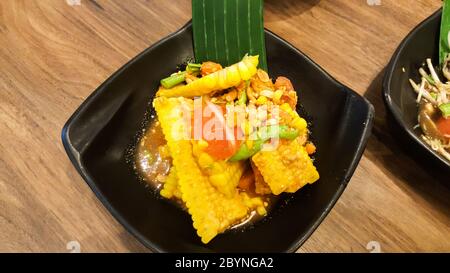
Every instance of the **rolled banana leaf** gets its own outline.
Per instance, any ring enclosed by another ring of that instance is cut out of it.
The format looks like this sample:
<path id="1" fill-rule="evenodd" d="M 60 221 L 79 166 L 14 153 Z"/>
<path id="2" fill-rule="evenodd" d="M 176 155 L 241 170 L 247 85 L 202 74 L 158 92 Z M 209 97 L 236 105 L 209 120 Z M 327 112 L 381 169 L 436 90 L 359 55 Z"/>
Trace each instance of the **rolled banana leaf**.
<path id="1" fill-rule="evenodd" d="M 194 49 L 196 62 L 212 61 L 220 63 L 224 66 L 228 66 L 238 62 L 247 54 L 252 55 L 259 55 L 260 68 L 267 71 L 267 66 L 263 17 L 263 0 L 192 0 L 193 31 Z"/>

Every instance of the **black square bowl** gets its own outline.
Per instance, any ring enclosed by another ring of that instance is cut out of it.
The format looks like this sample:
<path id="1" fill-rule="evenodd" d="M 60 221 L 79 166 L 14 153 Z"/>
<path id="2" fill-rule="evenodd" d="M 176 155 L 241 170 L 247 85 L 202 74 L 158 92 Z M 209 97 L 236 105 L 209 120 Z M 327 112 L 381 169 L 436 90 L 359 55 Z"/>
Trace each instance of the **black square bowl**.
<path id="1" fill-rule="evenodd" d="M 413 79 L 416 82 L 420 82 L 419 68 L 423 66 L 426 59 L 431 58 L 434 65 L 439 64 L 438 53 L 439 55 L 439 48 L 440 26 L 442 12 L 440 9 L 428 18 L 411 31 L 401 43 L 387 66 L 383 82 L 383 96 L 385 104 L 394 123 L 394 130 L 400 133 L 396 135 L 411 152 L 416 157 L 430 168 L 436 168 L 450 174 L 450 162 L 427 145 L 421 138 L 422 133 L 421 129 L 416 127 L 418 123 L 418 105 L 416 101 L 417 96 L 409 83 L 409 79 Z"/>
<path id="2" fill-rule="evenodd" d="M 285 195 L 266 219 L 242 231 L 230 231 L 218 236 L 207 245 L 203 245 L 197 236 L 188 214 L 160 197 L 140 182 L 127 161 L 127 149 L 134 140 L 138 131 L 142 129 L 142 122 L 161 79 L 174 71 L 177 65 L 193 56 L 191 23 L 187 23 L 183 28 L 152 46 L 132 60 L 101 85 L 76 111 L 63 128 L 62 139 L 69 158 L 103 204 L 126 229 L 151 250 L 159 252 L 294 252 L 315 230 L 331 209 L 342 193 L 351 177 L 361 157 L 371 130 L 373 107 L 362 97 L 339 83 L 301 52 L 271 32 L 266 30 L 266 41 L 270 74 L 274 77 L 280 75 L 288 76 L 299 91 L 299 99 L 312 125 L 312 136 L 318 148 L 315 164 L 321 176 L 320 180 L 292 195 Z"/>

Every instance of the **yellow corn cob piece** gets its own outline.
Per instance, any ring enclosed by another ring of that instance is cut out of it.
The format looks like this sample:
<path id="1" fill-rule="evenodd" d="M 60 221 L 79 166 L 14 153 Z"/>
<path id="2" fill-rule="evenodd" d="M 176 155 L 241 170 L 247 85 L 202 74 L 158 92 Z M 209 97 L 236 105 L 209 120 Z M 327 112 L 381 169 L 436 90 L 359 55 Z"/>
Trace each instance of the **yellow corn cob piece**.
<path id="1" fill-rule="evenodd" d="M 177 175 L 176 168 L 172 166 L 166 180 L 163 185 L 163 187 L 160 192 L 160 195 L 168 199 L 174 198 L 181 199 L 181 194 L 178 183 L 178 179 Z"/>
<path id="2" fill-rule="evenodd" d="M 319 179 L 319 175 L 304 147 L 300 145 L 298 141 L 294 140 L 287 142 L 281 142 L 276 151 L 263 151 L 259 152 L 253 156 L 252 160 L 261 173 L 265 181 L 269 186 L 273 194 L 278 195 L 283 192 L 295 192 L 306 184 L 311 184 Z"/>
<path id="3" fill-rule="evenodd" d="M 171 98 L 159 97 L 154 100 L 153 104 L 155 108 L 173 160 L 173 165 L 177 169 L 178 183 L 182 199 L 192 217 L 194 227 L 201 238 L 202 242 L 206 244 L 218 234 L 222 232 L 248 215 L 249 209 L 240 195 L 236 194 L 231 197 L 227 197 L 212 186 L 207 176 L 203 174 L 193 154 L 193 147 L 191 141 L 180 137 L 184 132 L 184 128 L 173 129 L 173 124 L 180 120 L 180 113 L 176 110 L 182 104 L 192 100 L 181 98 Z"/>
<path id="4" fill-rule="evenodd" d="M 246 56 L 238 63 L 203 77 L 188 84 L 176 86 L 170 89 L 161 89 L 157 92 L 157 96 L 174 97 L 180 96 L 187 97 L 193 97 L 205 95 L 215 91 L 230 88 L 236 86 L 243 81 L 250 79 L 257 71 L 257 67 L 259 62 L 259 56 Z"/>
<path id="5" fill-rule="evenodd" d="M 201 141 L 192 141 L 193 149 L 193 153 L 197 160 L 199 166 L 203 173 L 203 174 L 207 176 L 210 182 L 218 191 L 222 193 L 228 197 L 231 197 L 237 193 L 237 186 L 242 175 L 245 170 L 245 162 L 241 161 L 233 162 L 229 162 L 222 160 L 214 160 L 208 153 L 204 152 L 201 145 Z"/>

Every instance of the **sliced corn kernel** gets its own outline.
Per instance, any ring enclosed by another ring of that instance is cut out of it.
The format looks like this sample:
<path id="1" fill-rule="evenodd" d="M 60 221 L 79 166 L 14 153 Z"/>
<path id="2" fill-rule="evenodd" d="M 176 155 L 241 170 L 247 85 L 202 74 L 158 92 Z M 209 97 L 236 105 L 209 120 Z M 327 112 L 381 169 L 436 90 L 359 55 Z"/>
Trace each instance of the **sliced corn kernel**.
<path id="1" fill-rule="evenodd" d="M 294 128 L 299 130 L 301 132 L 307 130 L 307 124 L 306 120 L 300 117 L 297 112 L 292 109 L 289 104 L 285 103 L 281 105 L 280 108 L 291 116 L 292 120 L 288 125 Z"/>
<path id="2" fill-rule="evenodd" d="M 259 105 L 263 105 L 267 103 L 268 102 L 268 98 L 262 95 L 256 100 L 256 104 Z"/>
<path id="3" fill-rule="evenodd" d="M 246 206 L 253 210 L 255 210 L 259 215 L 263 216 L 267 215 L 267 209 L 266 211 L 267 203 L 268 202 L 264 202 L 263 198 L 261 196 L 257 196 L 253 197 L 249 196 L 248 193 L 244 192 L 242 192 L 239 194 L 243 197 L 244 203 L 245 201 Z"/>
<path id="4" fill-rule="evenodd" d="M 170 199 L 174 197 L 178 198 L 182 198 L 179 192 L 177 175 L 175 167 L 172 166 L 170 170 L 169 174 L 164 182 L 163 188 L 161 189 L 160 194 L 162 196 L 168 199 Z"/>
<path id="5" fill-rule="evenodd" d="M 261 206 L 260 206 L 256 208 L 257 213 L 261 216 L 263 216 L 267 215 L 267 211 L 266 208 L 265 208 Z"/>
<path id="6" fill-rule="evenodd" d="M 248 148 L 248 149 L 252 149 L 254 144 L 254 140 L 248 139 L 247 141 L 246 139 L 246 144 Z"/>
<path id="7" fill-rule="evenodd" d="M 244 135 L 248 135 L 247 136 L 253 133 L 254 129 L 253 131 L 253 126 L 251 126 L 250 122 L 247 120 L 246 120 L 241 123 L 241 130 L 243 131 Z"/>
<path id="8" fill-rule="evenodd" d="M 198 141 L 198 144 L 199 148 L 203 149 L 207 148 L 209 144 L 204 140 L 202 139 Z"/>
<path id="9" fill-rule="evenodd" d="M 198 157 L 198 163 L 200 167 L 200 168 L 204 169 L 211 168 L 213 166 L 214 160 L 209 154 L 205 153 L 201 153 Z"/>
<path id="10" fill-rule="evenodd" d="M 281 109 L 289 113 L 289 112 L 293 111 L 292 110 L 289 104 L 287 103 L 283 103 L 280 107 Z"/>
<path id="11" fill-rule="evenodd" d="M 278 105 L 280 102 L 281 98 L 283 94 L 283 91 L 282 90 L 278 90 L 276 91 L 275 91 L 273 99 L 273 101 L 277 103 Z"/>
<path id="12" fill-rule="evenodd" d="M 301 130 L 305 130 L 307 128 L 307 124 L 306 120 L 302 119 L 304 118 L 296 117 L 293 122 L 292 125 L 293 128 Z"/>

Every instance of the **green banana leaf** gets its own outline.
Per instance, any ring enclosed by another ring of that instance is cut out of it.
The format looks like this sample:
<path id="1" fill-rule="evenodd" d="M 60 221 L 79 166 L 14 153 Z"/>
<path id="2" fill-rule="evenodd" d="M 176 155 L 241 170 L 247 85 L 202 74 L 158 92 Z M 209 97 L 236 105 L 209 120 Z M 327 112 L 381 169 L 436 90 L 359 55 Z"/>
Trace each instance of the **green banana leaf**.
<path id="1" fill-rule="evenodd" d="M 447 56 L 450 52 L 449 40 L 450 36 L 450 0 L 444 0 L 443 3 L 442 15 L 441 24 L 440 34 L 439 53 L 439 61 L 441 65 L 442 66 Z"/>
<path id="2" fill-rule="evenodd" d="M 228 66 L 238 62 L 243 58 L 245 54 L 255 55 L 259 55 L 259 67 L 267 71 L 267 64 L 265 44 L 263 16 L 263 0 L 192 0 L 192 6 L 194 49 L 196 62 L 211 61 L 217 62 L 225 66 Z"/>

